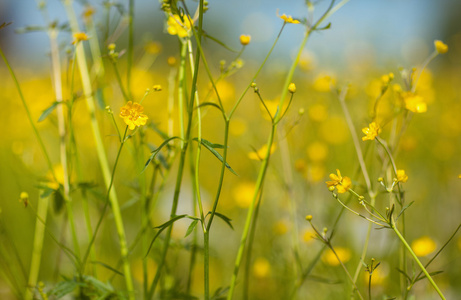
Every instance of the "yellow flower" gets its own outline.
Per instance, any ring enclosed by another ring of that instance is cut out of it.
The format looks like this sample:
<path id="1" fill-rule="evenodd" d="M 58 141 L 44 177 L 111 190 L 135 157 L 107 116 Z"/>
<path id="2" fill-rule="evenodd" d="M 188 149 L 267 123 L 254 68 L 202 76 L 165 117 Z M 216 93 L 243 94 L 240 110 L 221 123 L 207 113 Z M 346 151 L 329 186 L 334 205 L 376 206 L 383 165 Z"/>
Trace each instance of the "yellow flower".
<path id="1" fill-rule="evenodd" d="M 289 228 L 289 227 L 286 221 L 284 220 L 278 220 L 273 226 L 273 232 L 277 235 L 282 235 L 288 232 Z"/>
<path id="2" fill-rule="evenodd" d="M 184 21 L 182 21 L 179 15 L 175 14 L 171 15 L 170 15 L 167 21 L 167 26 L 168 24 L 167 30 L 170 35 L 177 35 L 182 38 L 187 37 L 189 36 L 191 31 L 190 30 L 192 26 L 193 23 L 189 16 L 184 16 Z"/>
<path id="3" fill-rule="evenodd" d="M 73 44 L 75 44 L 81 41 L 85 41 L 88 40 L 88 35 L 86 33 L 82 32 L 78 32 L 73 34 L 74 39 L 72 43 Z"/>
<path id="4" fill-rule="evenodd" d="M 374 140 L 378 135 L 381 131 L 381 129 L 379 125 L 375 122 L 373 122 L 369 124 L 369 127 L 366 127 L 362 129 L 362 132 L 367 136 L 362 137 L 363 142 L 364 141 L 369 140 Z"/>
<path id="5" fill-rule="evenodd" d="M 328 92 L 332 89 L 330 88 L 335 85 L 336 81 L 337 80 L 333 77 L 329 75 L 319 74 L 314 81 L 313 85 L 314 89 L 320 92 Z"/>
<path id="6" fill-rule="evenodd" d="M 322 261 L 332 266 L 337 266 L 341 264 L 338 260 L 338 259 L 331 249 L 328 249 L 322 256 Z M 342 247 L 335 247 L 334 250 L 341 261 L 342 263 L 346 263 L 350 259 L 351 255 L 351 253 L 349 249 Z"/>
<path id="7" fill-rule="evenodd" d="M 436 247 L 436 244 L 434 240 L 427 236 L 423 236 L 411 242 L 411 247 L 416 255 L 421 257 L 422 256 L 426 256 L 435 251 Z"/>
<path id="8" fill-rule="evenodd" d="M 307 148 L 307 154 L 310 160 L 314 162 L 319 162 L 323 161 L 327 158 L 328 154 L 328 147 L 326 144 L 322 142 L 317 141 L 310 144 Z"/>
<path id="9" fill-rule="evenodd" d="M 328 177 L 332 180 L 326 182 L 328 188 L 334 187 L 337 189 L 338 193 L 344 193 L 348 190 L 349 190 L 352 185 L 351 180 L 350 178 L 346 176 L 342 177 L 340 172 L 338 168 L 337 171 L 337 175 L 332 173 Z"/>
<path id="10" fill-rule="evenodd" d="M 282 15 L 278 17 L 281 18 L 286 23 L 298 24 L 301 22 L 299 21 L 300 20 L 294 19 L 290 15 L 288 16 L 285 14 Z"/>
<path id="11" fill-rule="evenodd" d="M 144 109 L 140 104 L 129 101 L 125 106 L 121 108 L 120 116 L 129 127 L 130 130 L 134 130 L 135 128 L 140 126 L 145 125 L 148 118 L 145 114 L 142 113 Z"/>
<path id="12" fill-rule="evenodd" d="M 156 54 L 160 53 L 162 49 L 162 45 L 159 43 L 155 41 L 149 41 L 144 47 L 145 51 L 150 54 Z"/>
<path id="13" fill-rule="evenodd" d="M 405 172 L 405 170 L 397 170 L 397 179 L 398 181 L 403 183 L 407 182 L 408 178 L 408 177 Z"/>
<path id="14" fill-rule="evenodd" d="M 264 278 L 268 276 L 270 273 L 271 266 L 267 259 L 260 257 L 256 259 L 253 265 L 253 273 L 255 276 L 256 277 L 260 278 Z"/>
<path id="15" fill-rule="evenodd" d="M 240 43 L 245 46 L 246 45 L 248 45 L 249 44 L 251 40 L 251 36 L 249 35 L 242 35 L 244 34 L 240 35 Z"/>
<path id="16" fill-rule="evenodd" d="M 251 152 L 248 155 L 248 157 L 253 160 L 264 160 L 266 156 L 267 150 L 267 145 L 263 145 L 259 150 Z M 275 144 L 272 144 L 270 151 L 270 155 L 271 154 L 275 151 L 276 147 Z"/>
<path id="17" fill-rule="evenodd" d="M 251 204 L 256 186 L 254 182 L 241 182 L 243 183 L 239 183 L 233 191 L 233 197 L 238 207 L 244 208 L 248 208 Z"/>
<path id="18" fill-rule="evenodd" d="M 296 85 L 294 83 L 290 83 L 288 87 L 288 91 L 291 93 L 295 93 L 296 91 Z"/>
<path id="19" fill-rule="evenodd" d="M 448 46 L 446 44 L 439 40 L 435 40 L 434 43 L 435 48 L 438 53 L 443 54 L 447 52 L 448 50 Z"/>
<path id="20" fill-rule="evenodd" d="M 405 108 L 415 113 L 423 113 L 427 111 L 427 105 L 426 103 L 422 97 L 411 92 L 405 92 L 401 94 L 405 104 Z"/>
<path id="21" fill-rule="evenodd" d="M 25 207 L 29 206 L 28 205 L 29 198 L 29 194 L 28 193 L 23 191 L 23 192 L 20 193 L 19 202 L 24 204 Z"/>

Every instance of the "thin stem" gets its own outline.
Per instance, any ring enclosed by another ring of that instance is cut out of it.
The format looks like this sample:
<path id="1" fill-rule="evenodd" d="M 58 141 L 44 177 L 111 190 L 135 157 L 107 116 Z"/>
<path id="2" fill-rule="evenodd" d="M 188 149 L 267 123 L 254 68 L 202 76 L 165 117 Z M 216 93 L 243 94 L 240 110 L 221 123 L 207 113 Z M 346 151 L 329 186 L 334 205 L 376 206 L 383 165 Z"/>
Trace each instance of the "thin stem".
<path id="1" fill-rule="evenodd" d="M 33 290 L 36 286 L 39 273 L 42 254 L 47 214 L 50 197 L 39 197 L 35 227 L 34 239 L 32 251 L 32 255 L 27 288 L 25 292 L 24 299 L 29 300 L 33 298 Z"/>
<path id="2" fill-rule="evenodd" d="M 444 300 L 446 299 L 443 294 L 440 290 L 437 285 L 434 281 L 431 276 L 413 251 L 410 246 L 402 235 L 397 228 L 393 220 L 390 221 L 393 222 L 389 224 L 398 237 L 401 241 L 407 250 L 408 250 L 415 261 L 421 269 L 421 270 L 425 275 L 429 281 L 440 297 L 440 298 Z"/>

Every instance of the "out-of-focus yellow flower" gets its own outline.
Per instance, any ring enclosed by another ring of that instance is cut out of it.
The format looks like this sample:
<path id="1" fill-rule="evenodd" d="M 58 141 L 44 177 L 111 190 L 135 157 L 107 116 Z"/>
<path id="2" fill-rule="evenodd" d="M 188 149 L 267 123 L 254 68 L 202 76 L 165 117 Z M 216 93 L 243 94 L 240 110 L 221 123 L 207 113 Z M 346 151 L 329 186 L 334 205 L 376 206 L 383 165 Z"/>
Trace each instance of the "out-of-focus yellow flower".
<path id="1" fill-rule="evenodd" d="M 24 204 L 25 207 L 27 207 L 29 202 L 29 195 L 28 193 L 23 191 L 23 192 L 20 193 L 19 202 Z"/>
<path id="2" fill-rule="evenodd" d="M 328 116 L 328 110 L 326 106 L 322 104 L 314 104 L 309 108 L 308 113 L 310 119 L 317 122 L 321 122 L 326 120 Z"/>
<path id="3" fill-rule="evenodd" d="M 175 14 L 171 15 L 170 15 L 167 21 L 167 26 L 168 24 L 167 30 L 170 35 L 177 35 L 182 38 L 188 37 L 189 36 L 191 32 L 191 28 L 193 23 L 190 17 L 187 15 L 184 16 L 184 21 L 182 21 L 179 15 Z"/>
<path id="4" fill-rule="evenodd" d="M 328 152 L 328 147 L 325 143 L 317 141 L 310 144 L 307 148 L 307 154 L 310 160 L 314 162 L 319 162 L 323 161 L 327 158 Z"/>
<path id="5" fill-rule="evenodd" d="M 438 53 L 443 54 L 447 52 L 448 50 L 448 46 L 446 44 L 439 40 L 435 40 L 434 43 L 435 48 Z"/>
<path id="6" fill-rule="evenodd" d="M 346 142 L 349 137 L 349 132 L 347 128 L 347 124 L 343 118 L 339 116 L 332 116 L 325 122 L 323 122 L 320 128 L 320 131 L 324 140 L 331 144 L 338 145 Z"/>
<path id="7" fill-rule="evenodd" d="M 326 182 L 328 188 L 334 187 L 337 189 L 338 193 L 344 193 L 348 190 L 349 190 L 352 185 L 351 180 L 350 178 L 346 176 L 342 177 L 340 172 L 338 168 L 337 170 L 337 174 L 330 173 L 329 178 L 332 180 Z"/>
<path id="8" fill-rule="evenodd" d="M 241 44 L 244 45 L 244 46 L 249 44 L 251 40 L 251 36 L 250 35 L 246 35 L 242 34 L 243 35 L 240 35 L 239 39 Z"/>
<path id="9" fill-rule="evenodd" d="M 64 172 L 63 168 L 61 164 L 60 164 L 53 166 L 53 170 L 54 176 L 50 170 L 47 174 L 46 177 L 48 181 L 46 184 L 47 187 L 52 189 L 54 190 L 58 190 L 60 186 L 64 184 L 64 180 L 65 180 L 64 176 Z"/>
<path id="10" fill-rule="evenodd" d="M 259 150 L 251 152 L 248 155 L 248 157 L 253 160 L 264 160 L 266 157 L 267 150 L 267 146 L 265 143 Z M 270 154 L 271 154 L 275 151 L 276 147 L 275 143 L 274 145 L 273 143 L 270 150 Z"/>
<path id="11" fill-rule="evenodd" d="M 234 190 L 233 189 L 233 193 L 234 199 L 237 205 L 238 206 L 242 208 L 248 208 L 250 205 L 252 201 L 254 192 L 255 192 L 255 187 L 256 187 L 254 182 L 243 182 L 239 184 L 238 184 Z"/>
<path id="12" fill-rule="evenodd" d="M 82 16 L 83 14 L 84 19 L 89 19 L 95 12 L 95 10 L 93 6 L 89 5 L 87 5 L 84 10 Z"/>
<path id="13" fill-rule="evenodd" d="M 328 250 L 323 253 L 322 257 L 322 261 L 332 266 L 337 266 L 341 264 L 339 263 L 338 259 L 331 249 Z M 342 263 L 345 263 L 350 260 L 351 254 L 350 250 L 346 248 L 342 247 L 335 247 L 334 249 L 335 251 Z"/>
<path id="14" fill-rule="evenodd" d="M 231 134 L 235 136 L 239 136 L 246 132 L 248 127 L 246 121 L 245 121 L 242 119 L 237 118 L 233 118 L 229 130 Z"/>
<path id="15" fill-rule="evenodd" d="M 369 127 L 366 127 L 362 129 L 362 131 L 365 135 L 362 139 L 363 141 L 370 140 L 374 140 L 378 135 L 381 131 L 381 129 L 379 125 L 375 122 L 373 122 L 369 124 Z"/>
<path id="16" fill-rule="evenodd" d="M 288 16 L 285 14 L 283 14 L 278 17 L 281 18 L 286 23 L 299 24 L 300 22 L 299 20 L 291 18 L 293 17 L 289 15 Z"/>
<path id="17" fill-rule="evenodd" d="M 308 179 L 313 182 L 320 182 L 325 176 L 326 170 L 325 172 L 325 168 L 322 164 L 314 163 L 316 164 L 311 164 L 308 169 Z"/>
<path id="18" fill-rule="evenodd" d="M 255 261 L 253 265 L 253 274 L 258 278 L 267 278 L 270 273 L 270 268 L 271 270 L 270 264 L 267 259 L 260 257 L 258 257 Z"/>
<path id="19" fill-rule="evenodd" d="M 150 54 L 156 54 L 160 53 L 162 49 L 162 45 L 158 42 L 154 41 L 149 41 L 144 47 L 145 51 Z"/>
<path id="20" fill-rule="evenodd" d="M 408 178 L 407 173 L 406 175 L 405 170 L 401 169 L 399 170 L 397 170 L 397 179 L 398 181 L 403 183 L 407 182 Z"/>
<path id="21" fill-rule="evenodd" d="M 382 264 L 379 265 L 375 270 L 374 268 L 371 278 L 371 283 L 369 283 L 373 286 L 378 286 L 383 284 L 387 277 L 389 272 L 384 266 L 386 266 Z M 363 277 L 365 283 L 368 284 L 369 282 L 369 278 L 370 274 L 368 272 L 364 272 Z"/>
<path id="22" fill-rule="evenodd" d="M 411 247 L 414 253 L 418 256 L 423 257 L 421 256 L 426 256 L 435 251 L 436 249 L 436 245 L 435 241 L 428 236 L 423 236 L 411 242 Z"/>
<path id="23" fill-rule="evenodd" d="M 294 167 L 296 171 L 300 173 L 304 173 L 305 172 L 307 168 L 306 161 L 303 159 L 297 159 L 294 164 Z"/>
<path id="24" fill-rule="evenodd" d="M 174 56 L 170 56 L 167 58 L 167 62 L 169 66 L 174 66 L 176 63 L 176 58 Z"/>
<path id="25" fill-rule="evenodd" d="M 312 243 L 315 239 L 316 234 L 314 230 L 310 228 L 304 230 L 302 234 L 302 241 L 308 244 Z"/>
<path id="26" fill-rule="evenodd" d="M 381 77 L 381 80 L 384 85 L 386 85 L 390 83 L 394 78 L 394 74 L 391 72 L 388 74 L 386 74 Z"/>
<path id="27" fill-rule="evenodd" d="M 123 118 L 124 122 L 128 125 L 130 130 L 134 130 L 135 128 L 140 126 L 145 125 L 148 118 L 145 114 L 142 113 L 144 109 L 143 106 L 137 103 L 133 103 L 132 101 L 129 101 L 125 106 L 121 107 L 120 117 Z"/>
<path id="28" fill-rule="evenodd" d="M 331 90 L 331 88 L 336 82 L 335 78 L 329 75 L 326 75 L 320 74 L 314 81 L 313 85 L 314 89 L 320 92 L 327 92 Z"/>
<path id="29" fill-rule="evenodd" d="M 284 220 L 279 220 L 274 224 L 273 229 L 274 234 L 278 235 L 282 235 L 288 232 L 289 227 L 286 221 Z"/>
<path id="30" fill-rule="evenodd" d="M 74 39 L 72 43 L 73 44 L 75 44 L 81 41 L 85 41 L 88 40 L 88 35 L 86 33 L 82 32 L 78 32 L 73 34 Z"/>
<path id="31" fill-rule="evenodd" d="M 423 98 L 424 97 L 422 97 L 411 92 L 405 92 L 401 93 L 401 95 L 402 99 L 403 98 L 405 106 L 405 108 L 415 113 L 423 113 L 427 111 L 427 105 Z"/>
<path id="32" fill-rule="evenodd" d="M 291 93 L 295 93 L 296 91 L 296 85 L 294 83 L 290 83 L 288 87 L 289 92 Z"/>

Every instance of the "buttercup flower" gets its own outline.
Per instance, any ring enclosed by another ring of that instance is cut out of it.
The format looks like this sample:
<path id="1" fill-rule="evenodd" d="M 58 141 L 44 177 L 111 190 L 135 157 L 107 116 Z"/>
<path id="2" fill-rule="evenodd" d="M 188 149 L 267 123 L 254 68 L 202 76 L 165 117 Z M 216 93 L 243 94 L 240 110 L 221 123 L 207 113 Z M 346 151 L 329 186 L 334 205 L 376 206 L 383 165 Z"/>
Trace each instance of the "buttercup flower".
<path id="1" fill-rule="evenodd" d="M 328 177 L 332 180 L 326 182 L 328 188 L 336 188 L 339 194 L 340 193 L 344 193 L 348 190 L 349 190 L 352 185 L 351 179 L 350 178 L 346 176 L 342 177 L 340 172 L 338 168 L 337 171 L 337 175 L 332 173 Z"/>
<path id="2" fill-rule="evenodd" d="M 428 236 L 423 236 L 411 242 L 411 247 L 416 255 L 420 257 L 428 255 L 436 250 L 436 245 L 435 241 Z"/>
<path id="3" fill-rule="evenodd" d="M 405 108 L 415 113 L 423 113 L 427 111 L 427 105 L 422 97 L 411 92 L 405 92 L 401 94 L 405 104 Z"/>
<path id="4" fill-rule="evenodd" d="M 291 18 L 293 17 L 289 15 L 288 16 L 285 14 L 282 15 L 278 17 L 281 18 L 286 23 L 299 24 L 300 22 L 299 20 Z"/>
<path id="5" fill-rule="evenodd" d="M 142 113 L 144 109 L 140 104 L 129 101 L 126 105 L 121 108 L 120 116 L 129 127 L 130 130 L 134 130 L 135 128 L 140 126 L 145 125 L 148 118 L 145 114 Z"/>
<path id="6" fill-rule="evenodd" d="M 171 15 L 170 15 L 167 21 L 168 26 L 167 30 L 170 35 L 177 35 L 182 38 L 187 37 L 189 36 L 191 31 L 190 30 L 192 26 L 193 23 L 190 17 L 186 15 L 184 17 L 184 21 L 182 21 L 179 15 L 175 14 Z"/>
<path id="7" fill-rule="evenodd" d="M 291 93 L 295 93 L 296 91 L 296 85 L 294 83 L 290 83 L 288 87 L 289 92 Z"/>
<path id="8" fill-rule="evenodd" d="M 381 131 L 381 129 L 379 125 L 375 122 L 373 122 L 369 124 L 369 127 L 366 127 L 362 129 L 362 131 L 365 135 L 362 139 L 363 141 L 370 140 L 374 140 L 378 135 Z"/>
<path id="9" fill-rule="evenodd" d="M 253 160 L 261 160 L 265 159 L 267 151 L 267 145 L 263 145 L 259 150 L 251 152 L 248 155 L 249 158 Z M 273 143 L 270 150 L 270 154 L 271 154 L 275 151 L 276 147 L 275 143 L 274 145 Z"/>
<path id="10" fill-rule="evenodd" d="M 439 40 L 435 40 L 434 43 L 435 48 L 438 53 L 443 54 L 447 52 L 448 50 L 448 46 L 446 44 Z"/>
<path id="11" fill-rule="evenodd" d="M 74 34 L 73 35 L 74 39 L 72 43 L 73 44 L 75 44 L 81 41 L 85 41 L 88 40 L 88 35 L 86 33 L 82 32 L 78 32 Z"/>
<path id="12" fill-rule="evenodd" d="M 249 44 L 251 40 L 251 36 L 249 35 L 243 35 L 243 33 L 240 37 L 240 43 L 243 45 L 247 45 Z"/>
<path id="13" fill-rule="evenodd" d="M 397 170 L 397 179 L 398 181 L 403 183 L 407 182 L 408 178 L 408 177 L 405 172 L 405 170 L 401 169 L 402 170 Z"/>

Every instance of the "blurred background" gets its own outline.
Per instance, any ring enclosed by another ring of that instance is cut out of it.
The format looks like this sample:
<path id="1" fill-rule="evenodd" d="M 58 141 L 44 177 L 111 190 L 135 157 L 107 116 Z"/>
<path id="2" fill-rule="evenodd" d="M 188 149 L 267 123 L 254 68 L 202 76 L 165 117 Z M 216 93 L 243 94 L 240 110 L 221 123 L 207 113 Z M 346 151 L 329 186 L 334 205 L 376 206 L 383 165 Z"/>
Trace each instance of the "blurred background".
<path id="1" fill-rule="evenodd" d="M 295 187 L 292 195 L 285 191 L 283 157 L 277 147 L 268 175 L 251 265 L 251 299 L 284 299 L 293 278 L 293 245 L 298 245 L 303 264 L 308 265 L 322 245 L 311 238 L 313 234 L 304 217 L 313 214 L 317 228 L 331 227 L 340 208 L 325 186 L 328 176 L 338 168 L 356 183 L 363 181 L 356 171 L 358 166 L 352 141 L 334 90 L 350 84 L 347 100 L 358 133 L 370 120 L 370 109 L 382 86 L 381 75 L 395 73 L 394 83 L 404 87 L 401 70 L 420 66 L 434 50 L 433 40 L 442 40 L 449 46 L 448 54 L 438 56 L 423 74 L 418 91 L 428 104 L 428 112 L 414 115 L 402 138 L 396 157 L 397 165 L 408 173 L 409 179 L 405 186 L 407 202 L 416 201 L 407 212 L 407 235 L 410 242 L 426 236 L 440 249 L 461 221 L 461 178 L 461 121 L 461 2 L 456 0 L 352 0 L 330 17 L 331 28 L 313 33 L 302 56 L 294 81 L 298 88 L 291 108 L 282 126 L 290 146 L 289 159 Z M 33 206 L 38 199 L 38 184 L 47 178 L 47 168 L 3 60 L 0 64 L 1 130 L 0 155 L 0 220 L 3 251 L 18 254 L 16 259 L 28 270 L 36 216 L 17 202 L 20 192 L 28 191 Z M 219 210 L 233 219 L 234 231 L 217 221 L 212 236 L 212 289 L 228 285 L 239 240 L 260 163 L 247 155 L 266 142 L 270 124 L 253 93 L 249 93 L 232 121 L 229 162 L 239 176 L 227 174 Z M 206 32 L 234 49 L 240 49 L 239 36 L 247 33 L 253 38 L 242 55 L 243 69 L 220 83 L 218 87 L 226 107 L 230 108 L 249 82 L 270 48 L 282 25 L 276 11 L 302 19 L 308 15 L 304 1 L 242 0 L 210 0 L 204 26 Z M 0 44 L 16 73 L 35 121 L 54 100 L 50 74 L 49 40 L 45 31 L 27 30 L 47 26 L 34 0 L 2 0 L 0 4 L 0 22 L 14 22 L 0 31 Z M 167 127 L 165 100 L 168 94 L 168 77 L 172 69 L 167 63 L 168 56 L 179 57 L 177 37 L 166 34 L 165 17 L 157 1 L 135 0 L 135 64 L 131 89 L 138 102 L 146 89 L 160 83 L 165 90 L 145 99 L 145 111 L 151 121 L 164 131 Z M 263 96 L 269 102 L 278 99 L 287 72 L 304 34 L 303 26 L 288 24 L 257 82 Z M 396 261 L 399 243 L 389 232 L 374 230 L 369 255 L 382 262 L 379 278 L 372 291 L 376 297 L 398 295 Z M 333 259 L 325 255 L 314 271 L 317 278 L 307 281 L 299 291 L 300 299 L 346 299 L 343 283 L 348 281 Z M 121 10 L 112 9 L 108 28 L 104 22 L 104 1 L 75 1 L 76 13 L 81 15 L 87 2 L 94 7 L 98 36 L 102 50 L 110 42 L 115 42 L 120 52 L 127 48 L 126 3 L 121 3 Z M 135 235 L 139 226 L 139 197 L 131 158 L 127 150 L 115 185 L 121 199 L 129 239 Z M 444 270 L 435 278 L 450 300 L 461 294 L 461 240 L 458 234 L 434 263 L 431 271 Z M 354 215 L 344 214 L 334 243 L 342 252 L 348 268 L 356 270 L 368 224 Z M 80 153 L 88 181 L 97 185 L 95 195 L 104 191 L 88 123 L 85 105 L 80 101 L 76 106 L 75 124 Z M 124 103 L 112 73 L 108 71 L 104 93 L 105 100 L 99 107 L 98 114 L 110 162 L 114 160 L 118 146 L 113 126 L 104 113 L 104 105 L 110 105 L 116 113 Z M 45 238 L 45 250 L 40 277 L 49 289 L 60 279 L 60 275 L 72 276 L 72 268 L 50 238 Z M 182 285 L 188 260 L 187 239 L 183 239 L 188 224 L 177 223 L 174 236 L 179 246 L 171 257 L 178 260 L 171 263 L 172 282 Z M 118 262 L 117 239 L 109 216 L 98 246 L 98 253 L 109 266 Z M 214 195 L 219 162 L 204 152 L 202 181 L 205 205 L 209 207 Z M 58 135 L 55 116 L 37 124 L 55 163 L 59 163 Z M 232 62 L 236 54 L 207 39 L 203 44 L 212 70 L 219 75 L 220 61 Z M 153 225 L 159 225 L 168 219 L 175 172 L 166 179 L 166 187 L 157 201 Z M 222 140 L 222 123 L 217 112 L 208 111 L 203 120 L 207 122 L 204 138 L 219 144 Z M 50 211 L 49 228 L 68 243 L 65 212 L 57 208 Z M 46 4 L 50 20 L 66 23 L 66 14 L 60 1 L 49 0 Z M 179 213 L 191 213 L 191 187 L 186 175 Z M 63 62 L 69 60 L 67 53 L 72 49 L 70 32 L 63 31 L 59 36 Z M 380 170 L 377 162 L 379 153 L 366 150 L 374 187 Z M 14 299 L 8 277 L 0 271 L 0 299 Z M 423 281 L 414 287 L 417 299 L 434 299 L 433 289 Z M 193 290 L 194 295 L 201 296 L 203 273 L 198 262 Z M 379 121 L 385 120 L 395 94 L 392 89 L 386 95 Z M 141 267 L 136 263 L 143 254 L 140 250 L 132 257 L 137 285 L 142 285 Z M 92 197 L 92 216 L 95 221 L 101 206 L 97 195 Z M 327 6 L 329 1 L 316 1 L 314 15 L 317 19 Z M 154 145 L 160 144 L 162 139 L 151 130 L 148 139 Z M 111 279 L 111 273 L 102 267 L 99 274 L 102 281 Z M 204 96 L 210 87 L 203 76 L 200 88 Z M 76 218 L 83 223 L 80 203 L 76 200 Z M 421 252 L 423 264 L 436 252 Z M 87 242 L 83 224 L 79 234 L 83 246 Z M 104 40 L 105 33 L 121 32 L 109 41 Z M 359 288 L 366 288 L 366 277 L 359 281 Z M 290 201 L 296 202 L 297 210 L 293 216 Z M 120 67 L 123 75 L 126 63 L 122 57 Z M 123 286 L 123 281 L 117 278 L 112 284 Z M 389 137 L 389 128 L 384 128 L 383 137 Z M 196 1 L 186 2 L 195 9 Z M 151 262 L 155 269 L 157 256 Z"/>

